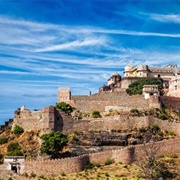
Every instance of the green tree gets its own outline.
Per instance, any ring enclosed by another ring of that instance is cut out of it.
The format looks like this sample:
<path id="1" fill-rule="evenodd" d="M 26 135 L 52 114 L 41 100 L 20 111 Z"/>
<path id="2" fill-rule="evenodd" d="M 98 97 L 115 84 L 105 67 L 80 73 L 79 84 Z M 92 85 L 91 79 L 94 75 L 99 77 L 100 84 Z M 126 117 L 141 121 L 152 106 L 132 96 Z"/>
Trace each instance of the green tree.
<path id="1" fill-rule="evenodd" d="M 59 151 L 61 151 L 66 144 L 67 146 L 68 140 L 68 135 L 66 135 L 62 133 L 59 131 L 55 132 L 51 132 L 47 134 L 42 135 L 41 138 L 43 141 L 41 147 L 41 149 L 40 149 L 42 153 L 47 153 L 45 154 L 51 155 L 52 158 L 58 157 L 59 153 Z"/>
<path id="2" fill-rule="evenodd" d="M 69 114 L 72 112 L 73 112 L 74 109 L 75 108 L 70 105 L 64 102 L 59 102 L 61 103 L 56 103 L 56 108 L 61 110 Z"/>
<path id="3" fill-rule="evenodd" d="M 25 130 L 21 127 L 17 125 L 16 124 L 13 130 L 13 132 L 15 135 L 19 135 L 23 133 L 24 131 Z"/>
<path id="4" fill-rule="evenodd" d="M 163 95 L 163 84 L 162 79 L 158 78 L 143 78 L 145 79 L 141 79 L 136 81 L 129 85 L 128 89 L 126 89 L 127 94 L 132 95 L 138 94 L 142 94 L 144 84 L 145 85 L 158 85 L 158 89 L 159 89 L 161 95 Z"/>

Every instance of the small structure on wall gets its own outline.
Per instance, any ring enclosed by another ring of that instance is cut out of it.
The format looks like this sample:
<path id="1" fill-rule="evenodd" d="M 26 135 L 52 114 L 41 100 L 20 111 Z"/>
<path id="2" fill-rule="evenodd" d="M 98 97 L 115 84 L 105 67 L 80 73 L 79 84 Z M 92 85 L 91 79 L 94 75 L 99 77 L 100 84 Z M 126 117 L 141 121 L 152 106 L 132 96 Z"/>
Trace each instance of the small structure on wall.
<path id="1" fill-rule="evenodd" d="M 15 172 L 16 173 L 21 174 L 23 173 L 25 158 L 24 156 L 5 156 L 4 159 L 4 164 L 7 170 L 11 170 Z"/>
<path id="2" fill-rule="evenodd" d="M 144 85 L 143 88 L 143 94 L 145 99 L 149 99 L 151 97 L 149 96 L 154 96 L 158 97 L 159 95 L 158 85 Z"/>

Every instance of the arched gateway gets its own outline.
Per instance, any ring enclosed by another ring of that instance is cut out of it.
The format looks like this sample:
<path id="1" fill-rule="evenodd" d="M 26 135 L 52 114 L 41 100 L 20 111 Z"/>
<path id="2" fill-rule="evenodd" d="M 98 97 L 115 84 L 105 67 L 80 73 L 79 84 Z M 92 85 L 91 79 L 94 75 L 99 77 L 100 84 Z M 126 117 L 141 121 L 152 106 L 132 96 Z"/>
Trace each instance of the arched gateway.
<path id="1" fill-rule="evenodd" d="M 25 157 L 23 156 L 5 156 L 4 159 L 4 164 L 7 170 L 11 170 L 16 173 L 21 174 L 23 173 L 24 165 Z"/>

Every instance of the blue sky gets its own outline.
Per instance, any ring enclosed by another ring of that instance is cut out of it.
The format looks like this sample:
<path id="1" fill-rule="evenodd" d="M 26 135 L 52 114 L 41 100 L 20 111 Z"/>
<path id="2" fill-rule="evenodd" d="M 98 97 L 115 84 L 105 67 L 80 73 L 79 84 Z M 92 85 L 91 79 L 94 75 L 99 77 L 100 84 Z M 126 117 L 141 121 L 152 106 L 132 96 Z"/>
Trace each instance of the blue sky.
<path id="1" fill-rule="evenodd" d="M 146 64 L 150 66 L 164 66 L 170 63 L 180 65 L 180 1 L 178 0 L 110 0 L 0 0 L 0 80 L 1 84 L 0 89 L 0 124 L 13 117 L 14 110 L 23 105 L 30 109 L 41 109 L 46 106 L 55 104 L 57 100 L 57 91 L 58 87 L 70 87 L 73 95 L 82 94 L 96 93 L 99 87 L 106 83 L 107 79 L 115 72 L 119 72 L 123 77 L 123 70 L 125 65 L 130 62 L 134 65 L 142 64 Z"/>

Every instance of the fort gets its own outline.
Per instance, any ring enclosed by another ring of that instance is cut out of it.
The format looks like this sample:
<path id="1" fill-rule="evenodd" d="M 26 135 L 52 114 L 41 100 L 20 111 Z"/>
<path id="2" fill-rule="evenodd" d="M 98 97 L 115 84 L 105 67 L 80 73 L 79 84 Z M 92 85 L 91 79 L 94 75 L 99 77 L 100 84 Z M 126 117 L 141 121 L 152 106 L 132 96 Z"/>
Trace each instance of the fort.
<path id="1" fill-rule="evenodd" d="M 174 121 L 164 120 L 163 121 L 151 115 L 134 116 L 129 113 L 133 108 L 145 112 L 154 109 L 160 109 L 165 106 L 167 110 L 172 111 L 180 112 L 180 98 L 178 94 L 180 89 L 179 82 L 180 84 L 179 77 L 180 69 L 175 65 L 169 65 L 163 68 L 159 67 L 150 67 L 143 65 L 133 68 L 129 63 L 125 68 L 123 79 L 118 73 L 113 74 L 108 80 L 107 84 L 99 88 L 99 92 L 95 94 L 84 96 L 73 96 L 69 88 L 62 87 L 58 89 L 58 95 L 57 102 L 65 102 L 74 107 L 82 113 L 91 113 L 94 111 L 98 111 L 105 114 L 111 111 L 118 111 L 119 114 L 112 116 L 104 116 L 101 118 L 91 119 L 87 117 L 82 119 L 76 119 L 62 111 L 57 109 L 53 106 L 44 107 L 42 110 L 37 110 L 31 111 L 24 106 L 16 110 L 14 114 L 14 118 L 6 122 L 5 125 L 0 126 L 0 130 L 2 131 L 7 128 L 12 128 L 16 125 L 22 126 L 25 131 L 40 130 L 42 134 L 50 132 L 59 131 L 70 134 L 76 131 L 86 132 L 95 131 L 102 131 L 109 132 L 121 130 L 122 131 L 132 131 L 135 129 L 147 128 L 155 124 L 159 126 L 164 131 L 170 131 L 174 133 L 178 136 L 180 135 L 180 123 Z M 88 162 L 98 163 L 103 164 L 108 158 L 112 159 L 116 162 L 120 162 L 128 164 L 140 158 L 142 151 L 142 145 L 135 145 L 122 148 L 75 157 L 52 160 L 40 160 L 30 161 L 26 160 L 23 165 L 24 168 L 23 173 L 31 174 L 32 172 L 38 175 L 47 175 L 58 174 L 61 172 L 68 173 L 81 171 Z M 160 96 L 157 85 L 145 85 L 143 88 L 143 94 L 130 96 L 125 91 L 129 84 L 139 79 L 147 78 L 149 77 L 162 78 L 164 87 L 168 92 L 170 94 L 177 94 L 177 97 L 167 96 Z M 180 154 L 180 138 L 158 142 L 155 143 L 159 150 L 157 154 L 171 154 L 175 153 Z"/>
<path id="2" fill-rule="evenodd" d="M 62 87 L 58 89 L 58 97 L 57 102 L 65 102 L 71 105 L 83 113 L 90 113 L 95 110 L 102 112 L 112 109 L 129 112 L 132 108 L 147 110 L 153 108 L 158 108 L 160 109 L 162 105 L 170 109 L 174 108 L 179 111 L 180 98 L 179 96 L 175 98 L 170 96 L 159 96 L 159 94 L 157 86 L 148 85 L 144 86 L 143 95 L 129 96 L 125 91 L 129 84 L 137 80 L 142 78 L 153 77 L 161 77 L 164 84 L 164 88 L 168 88 L 170 94 L 178 94 L 180 90 L 180 83 L 179 79 L 180 69 L 175 65 L 169 65 L 165 67 L 150 67 L 146 65 L 140 65 L 136 67 L 132 67 L 129 63 L 124 70 L 124 75 L 123 79 L 118 73 L 113 74 L 108 80 L 107 86 L 103 86 L 99 88 L 99 93 L 93 94 L 89 96 L 72 96 L 69 88 Z M 39 111 L 31 111 L 27 109 L 23 106 L 15 111 L 14 118 L 9 120 L 5 124 L 0 126 L 0 130 L 2 130 L 9 126 L 13 126 L 13 128 L 15 124 L 21 125 L 25 130 L 40 129 L 44 132 L 49 132 L 53 131 L 62 130 L 63 126 L 73 124 L 73 119 L 69 116 L 51 106 L 50 107 L 46 107 Z"/>

